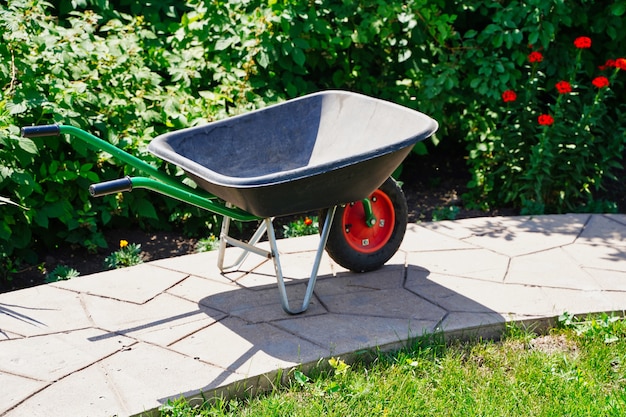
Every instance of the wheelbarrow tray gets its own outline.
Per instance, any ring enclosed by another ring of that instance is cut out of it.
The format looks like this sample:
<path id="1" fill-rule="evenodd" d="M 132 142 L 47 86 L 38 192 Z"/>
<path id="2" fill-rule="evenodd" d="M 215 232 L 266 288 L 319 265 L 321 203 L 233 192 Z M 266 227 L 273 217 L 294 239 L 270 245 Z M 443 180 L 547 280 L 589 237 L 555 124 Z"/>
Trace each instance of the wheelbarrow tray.
<path id="1" fill-rule="evenodd" d="M 175 131 L 156 137 L 149 145 L 150 152 L 164 160 L 180 167 L 202 188 L 222 199 L 257 216 L 265 218 L 305 212 L 360 200 L 367 197 L 389 177 L 411 150 L 414 144 L 431 136 L 437 129 L 437 122 L 422 113 L 389 102 L 354 93 L 339 91 L 325 91 L 294 99 L 241 115 L 199 126 Z"/>

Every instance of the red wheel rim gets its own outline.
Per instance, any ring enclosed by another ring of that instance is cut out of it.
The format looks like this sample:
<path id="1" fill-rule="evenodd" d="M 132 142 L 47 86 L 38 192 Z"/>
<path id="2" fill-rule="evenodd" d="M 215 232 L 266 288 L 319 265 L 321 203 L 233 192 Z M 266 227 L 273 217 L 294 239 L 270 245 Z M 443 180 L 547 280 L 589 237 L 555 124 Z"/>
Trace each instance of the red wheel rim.
<path id="1" fill-rule="evenodd" d="M 355 250 L 362 253 L 372 253 L 377 251 L 384 247 L 391 237 L 395 223 L 395 212 L 392 201 L 385 193 L 380 190 L 376 190 L 369 198 L 372 206 L 373 213 L 377 221 L 373 226 L 369 227 L 366 222 L 365 213 L 362 202 L 358 202 L 352 203 L 346 206 L 343 212 L 342 221 L 343 233 L 345 241 Z"/>

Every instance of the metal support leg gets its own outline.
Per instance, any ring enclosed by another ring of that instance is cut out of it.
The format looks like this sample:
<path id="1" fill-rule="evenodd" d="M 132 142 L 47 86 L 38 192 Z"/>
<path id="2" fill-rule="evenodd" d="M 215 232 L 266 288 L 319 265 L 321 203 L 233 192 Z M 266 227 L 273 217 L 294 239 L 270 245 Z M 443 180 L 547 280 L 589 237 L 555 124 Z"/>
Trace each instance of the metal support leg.
<path id="1" fill-rule="evenodd" d="M 231 218 L 224 216 L 221 228 L 218 258 L 218 268 L 222 271 L 239 268 L 247 258 L 251 252 L 268 258 L 271 257 L 271 253 L 255 246 L 260 240 L 266 231 L 266 223 L 261 221 L 261 223 L 248 243 L 243 242 L 228 236 Z M 224 266 L 225 252 L 227 243 L 240 248 L 243 250 L 239 257 L 230 265 Z"/>
<path id="2" fill-rule="evenodd" d="M 303 302 L 301 307 L 297 309 L 292 309 L 289 304 L 286 288 L 282 271 L 275 233 L 271 217 L 264 219 L 248 243 L 243 242 L 228 236 L 230 222 L 230 218 L 224 217 L 220 234 L 220 243 L 218 257 L 218 268 L 222 271 L 234 268 L 239 268 L 251 252 L 268 258 L 272 258 L 274 265 L 277 280 L 280 299 L 283 310 L 289 314 L 295 315 L 306 311 L 312 298 L 314 289 L 321 260 L 326 244 L 336 209 L 336 205 L 328 210 L 320 238 L 320 240 L 308 282 Z M 243 252 L 233 264 L 225 267 L 224 263 L 225 251 L 227 243 L 243 249 Z M 260 240 L 264 233 L 267 233 L 268 239 L 270 246 L 270 252 L 264 250 L 255 246 Z"/>
<path id="3" fill-rule="evenodd" d="M 306 293 L 301 307 L 297 309 L 292 309 L 289 304 L 281 266 L 279 256 L 274 230 L 271 219 L 264 219 L 265 222 L 272 254 L 281 302 L 283 310 L 289 314 L 295 315 L 306 311 L 313 295 L 313 293 L 321 260 L 329 234 L 336 208 L 336 206 L 329 209 L 323 227 L 315 259 L 312 268 L 311 274 L 307 284 Z"/>

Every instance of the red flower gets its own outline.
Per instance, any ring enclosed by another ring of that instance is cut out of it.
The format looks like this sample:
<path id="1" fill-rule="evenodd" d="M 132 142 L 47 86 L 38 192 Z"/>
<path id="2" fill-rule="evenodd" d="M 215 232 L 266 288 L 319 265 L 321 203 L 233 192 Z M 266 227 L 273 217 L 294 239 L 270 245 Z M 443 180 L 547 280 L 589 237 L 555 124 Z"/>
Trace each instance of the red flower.
<path id="1" fill-rule="evenodd" d="M 616 67 L 616 61 L 611 59 L 608 59 L 605 63 L 604 65 L 598 67 L 602 71 L 607 69 Z"/>
<path id="2" fill-rule="evenodd" d="M 506 103 L 510 102 L 514 102 L 517 98 L 517 96 L 515 92 L 511 90 L 507 90 L 502 93 L 502 100 Z"/>
<path id="3" fill-rule="evenodd" d="M 540 125 L 547 126 L 551 125 L 554 123 L 554 119 L 551 115 L 545 114 L 543 114 L 538 117 L 538 122 Z"/>
<path id="4" fill-rule="evenodd" d="M 544 61 L 543 60 L 543 56 L 540 52 L 536 51 L 532 51 L 528 56 L 528 59 L 530 63 L 535 63 Z"/>
<path id="5" fill-rule="evenodd" d="M 626 72 L 626 59 L 624 58 L 617 58 L 619 59 L 615 60 L 615 66 L 621 70 L 625 70 Z"/>
<path id="6" fill-rule="evenodd" d="M 556 84 L 556 88 L 560 94 L 566 94 L 571 92 L 572 90 L 571 84 L 569 82 L 565 81 L 561 81 L 557 83 Z"/>
<path id="7" fill-rule="evenodd" d="M 591 38 L 582 36 L 575 39 L 574 42 L 575 47 L 581 49 L 586 49 L 591 47 Z"/>
<path id="8" fill-rule="evenodd" d="M 592 80 L 592 83 L 595 87 L 600 88 L 608 87 L 610 83 L 609 82 L 608 78 L 604 76 L 598 76 Z"/>
<path id="9" fill-rule="evenodd" d="M 311 218 L 306 217 L 304 221 L 304 224 L 307 226 L 311 226 L 313 222 Z"/>

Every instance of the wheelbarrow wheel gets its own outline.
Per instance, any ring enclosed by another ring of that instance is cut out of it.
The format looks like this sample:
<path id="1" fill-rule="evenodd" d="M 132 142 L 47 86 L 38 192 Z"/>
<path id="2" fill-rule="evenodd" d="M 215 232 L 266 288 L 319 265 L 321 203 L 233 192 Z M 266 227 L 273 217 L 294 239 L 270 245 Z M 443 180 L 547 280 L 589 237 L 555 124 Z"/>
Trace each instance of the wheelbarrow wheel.
<path id="1" fill-rule="evenodd" d="M 393 178 L 388 178 L 382 185 L 369 196 L 376 223 L 368 227 L 366 220 L 365 210 L 362 202 L 356 202 L 337 207 L 326 246 L 326 251 L 333 260 L 343 267 L 355 272 L 365 272 L 377 269 L 386 263 L 397 251 L 403 239 L 408 219 L 408 209 L 404 194 L 400 187 Z M 320 225 L 326 217 L 327 210 L 323 210 L 320 214 Z"/>

